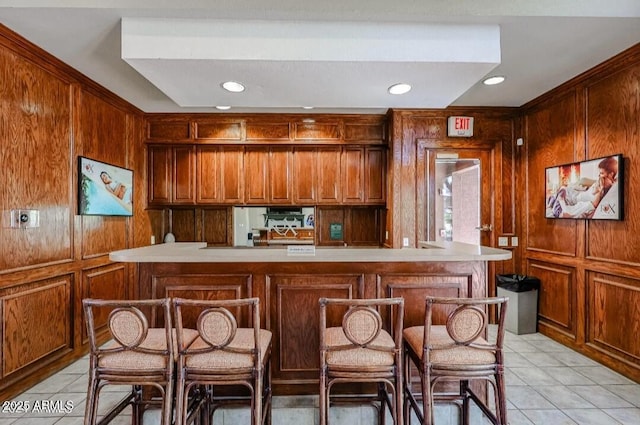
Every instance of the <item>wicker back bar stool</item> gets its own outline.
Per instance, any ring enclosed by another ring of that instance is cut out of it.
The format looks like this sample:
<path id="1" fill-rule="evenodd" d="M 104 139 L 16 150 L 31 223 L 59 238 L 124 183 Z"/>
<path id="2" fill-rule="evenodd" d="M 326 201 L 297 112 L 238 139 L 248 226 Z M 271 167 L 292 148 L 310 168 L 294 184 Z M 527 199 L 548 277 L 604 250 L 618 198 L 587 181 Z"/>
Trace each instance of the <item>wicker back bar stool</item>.
<path id="1" fill-rule="evenodd" d="M 329 409 L 331 401 L 355 401 L 361 403 L 366 400 L 379 402 L 379 424 L 385 424 L 385 407 L 388 407 L 396 425 L 403 424 L 402 395 L 402 334 L 404 310 L 404 298 L 358 299 L 321 298 L 319 302 L 320 308 L 320 326 L 319 330 L 320 348 L 320 388 L 319 405 L 320 425 L 326 425 L 329 420 Z M 360 397 L 332 395 L 333 385 L 345 383 L 371 383 L 378 384 L 376 394 L 365 394 Z M 328 316 L 335 316 L 334 308 L 347 312 L 342 315 L 342 326 L 328 326 Z M 385 309 L 388 326 L 384 327 L 379 309 Z"/>
<path id="2" fill-rule="evenodd" d="M 176 324 L 178 347 L 176 389 L 176 424 L 184 424 L 187 420 L 187 413 L 190 396 L 195 392 L 200 391 L 206 393 L 202 419 L 204 424 L 210 423 L 215 409 L 221 405 L 249 404 L 251 408 L 251 425 L 271 424 L 271 374 L 270 363 L 272 335 L 270 331 L 260 328 L 259 298 L 227 300 L 193 300 L 174 298 L 173 302 Z M 185 341 L 183 322 L 185 316 L 193 317 L 197 318 L 197 338 L 192 342 Z M 245 387 L 249 392 L 249 397 L 217 391 L 222 387 L 233 387 Z M 247 310 L 251 325 L 239 328 L 237 318 L 243 310 Z"/>
<path id="3" fill-rule="evenodd" d="M 473 400 L 492 423 L 499 425 L 507 425 L 506 397 L 505 392 L 503 344 L 504 334 L 504 323 L 507 307 L 507 298 L 450 298 L 426 297 L 424 326 L 411 327 L 404 330 L 405 363 L 405 416 L 409 424 L 411 410 L 415 413 L 422 424 L 432 425 L 434 401 L 462 401 L 462 423 L 466 425 L 469 421 L 469 400 Z M 483 380 L 490 383 L 494 391 L 496 413 L 491 411 L 483 396 L 476 393 L 468 383 L 473 380 Z M 494 337 L 486 339 L 488 321 L 486 311 L 488 305 L 498 305 L 499 314 L 497 332 Z M 433 392 L 438 383 L 447 380 L 460 381 L 459 393 L 437 394 Z M 420 377 L 421 395 L 414 394 L 412 387 L 411 365 L 415 366 Z M 446 309 L 448 313 L 445 325 L 433 325 L 434 309 Z M 422 398 L 422 407 L 418 403 L 418 398 Z"/>
<path id="4" fill-rule="evenodd" d="M 141 300 L 107 300 L 83 299 L 83 307 L 87 326 L 90 351 L 89 379 L 84 424 L 91 425 L 96 424 L 100 393 L 105 385 L 132 385 L 132 392 L 104 416 L 100 423 L 107 423 L 123 411 L 128 405 L 132 405 L 132 424 L 141 424 L 144 410 L 152 404 L 160 404 L 162 409 L 162 425 L 171 425 L 173 394 L 173 378 L 175 349 L 173 338 L 169 299 Z M 102 346 L 98 345 L 98 333 L 104 325 L 105 317 L 107 329 L 113 339 Z M 153 386 L 160 395 L 162 401 L 153 400 L 142 395 L 142 386 Z M 160 309 L 164 317 L 164 326 L 160 328 L 151 328 L 148 323 L 154 323 Z"/>

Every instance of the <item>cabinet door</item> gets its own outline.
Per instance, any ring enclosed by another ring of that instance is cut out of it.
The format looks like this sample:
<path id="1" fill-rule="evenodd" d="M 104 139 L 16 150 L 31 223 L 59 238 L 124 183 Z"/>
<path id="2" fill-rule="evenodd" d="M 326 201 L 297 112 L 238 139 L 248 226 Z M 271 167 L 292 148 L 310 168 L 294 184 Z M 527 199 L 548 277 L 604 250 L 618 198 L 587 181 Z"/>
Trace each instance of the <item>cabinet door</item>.
<path id="1" fill-rule="evenodd" d="M 196 201 L 203 204 L 214 203 L 218 203 L 222 200 L 220 187 L 221 173 L 221 161 L 220 148 L 216 146 L 197 146 L 196 157 L 197 179 L 196 177 L 197 192 Z"/>
<path id="2" fill-rule="evenodd" d="M 341 167 L 340 163 L 341 147 L 323 147 L 318 149 L 317 156 L 318 183 L 317 190 L 317 204 L 337 204 L 341 202 Z"/>
<path id="3" fill-rule="evenodd" d="M 148 146 L 148 200 L 149 205 L 158 205 L 169 204 L 171 201 L 171 182 L 172 170 L 171 172 L 172 163 L 171 146 Z"/>
<path id="4" fill-rule="evenodd" d="M 183 147 L 173 147 L 173 196 L 172 200 L 174 204 L 193 204 L 195 200 L 195 146 L 187 146 Z"/>
<path id="5" fill-rule="evenodd" d="M 386 199 L 386 155 L 385 150 L 381 147 L 367 147 L 365 150 L 365 173 L 364 202 L 368 204 L 383 204 Z"/>
<path id="6" fill-rule="evenodd" d="M 269 202 L 269 184 L 268 180 L 269 160 L 269 148 L 246 148 L 244 163 L 244 171 L 246 188 L 245 189 L 245 202 L 251 204 L 265 204 Z"/>
<path id="7" fill-rule="evenodd" d="M 293 154 L 293 177 L 292 181 L 294 202 L 297 204 L 314 204 L 316 200 L 317 174 L 317 149 L 313 148 L 295 148 Z"/>
<path id="8" fill-rule="evenodd" d="M 244 158 L 244 147 L 223 147 L 220 151 L 220 166 L 219 177 L 221 181 L 221 202 L 226 203 L 242 203 L 244 200 L 244 172 L 243 168 Z"/>
<path id="9" fill-rule="evenodd" d="M 342 188 L 342 199 L 343 203 L 355 203 L 360 204 L 364 202 L 364 148 L 345 148 L 342 153 L 342 169 L 343 173 Z"/>
<path id="10" fill-rule="evenodd" d="M 273 147 L 270 149 L 269 162 L 269 169 L 267 173 L 269 182 L 269 199 L 270 203 L 279 204 L 291 204 L 293 198 L 291 192 L 292 185 L 290 183 L 292 176 L 292 149 L 289 147 Z"/>

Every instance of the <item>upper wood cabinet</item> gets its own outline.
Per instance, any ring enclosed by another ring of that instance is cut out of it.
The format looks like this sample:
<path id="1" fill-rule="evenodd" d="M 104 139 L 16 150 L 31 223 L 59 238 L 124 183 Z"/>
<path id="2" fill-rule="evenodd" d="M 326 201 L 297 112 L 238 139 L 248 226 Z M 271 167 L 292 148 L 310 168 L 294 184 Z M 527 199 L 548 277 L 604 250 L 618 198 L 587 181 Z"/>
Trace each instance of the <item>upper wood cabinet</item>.
<path id="1" fill-rule="evenodd" d="M 386 198 L 385 194 L 386 178 L 386 156 L 383 147 L 376 147 L 369 146 L 365 147 L 348 147 L 344 148 L 341 159 L 342 175 L 342 202 L 345 204 L 383 204 Z"/>
<path id="2" fill-rule="evenodd" d="M 244 158 L 244 148 L 235 146 L 225 146 L 205 145 L 196 147 L 196 166 L 197 170 L 196 181 L 197 191 L 196 200 L 197 204 L 231 204 L 244 203 L 244 172 L 243 168 Z"/>
<path id="3" fill-rule="evenodd" d="M 291 147 L 271 147 L 269 154 L 269 171 L 268 175 L 269 183 L 269 199 L 270 203 L 279 204 L 283 204 L 292 203 L 293 199 L 292 190 L 293 166 L 292 161 L 293 155 L 293 151 Z"/>
<path id="4" fill-rule="evenodd" d="M 317 204 L 340 204 L 342 200 L 341 190 L 343 185 L 342 183 L 341 164 L 340 160 L 342 149 L 341 147 L 322 147 L 317 149 L 317 169 L 318 173 L 317 194 Z"/>
<path id="5" fill-rule="evenodd" d="M 292 147 L 248 147 L 245 152 L 244 171 L 246 185 L 245 200 L 247 204 L 290 204 L 293 200 L 291 187 L 292 169 Z"/>
<path id="6" fill-rule="evenodd" d="M 358 204 L 364 202 L 364 192 L 365 160 L 364 149 L 360 147 L 347 147 L 343 150 L 341 159 L 342 177 L 342 199 L 343 203 L 354 203 Z"/>
<path id="7" fill-rule="evenodd" d="M 377 203 L 384 204 L 386 200 L 386 156 L 384 147 L 366 147 L 364 150 L 364 165 L 365 169 L 364 174 L 364 202 L 368 204 Z"/>
<path id="8" fill-rule="evenodd" d="M 294 203 L 299 204 L 315 204 L 318 181 L 318 171 L 317 148 L 295 147 L 293 151 L 293 175 L 291 183 L 293 187 L 293 193 Z"/>
<path id="9" fill-rule="evenodd" d="M 148 194 L 149 206 L 184 205 L 214 205 L 219 204 L 236 205 L 251 204 L 255 205 L 284 204 L 311 205 L 380 205 L 386 202 L 386 161 L 385 148 L 380 146 L 317 146 L 313 147 L 224 145 L 203 144 L 165 145 L 154 144 L 148 146 Z"/>
<path id="10" fill-rule="evenodd" d="M 195 146 L 163 146 L 149 146 L 149 160 L 148 195 L 149 205 L 184 204 L 195 204 Z"/>

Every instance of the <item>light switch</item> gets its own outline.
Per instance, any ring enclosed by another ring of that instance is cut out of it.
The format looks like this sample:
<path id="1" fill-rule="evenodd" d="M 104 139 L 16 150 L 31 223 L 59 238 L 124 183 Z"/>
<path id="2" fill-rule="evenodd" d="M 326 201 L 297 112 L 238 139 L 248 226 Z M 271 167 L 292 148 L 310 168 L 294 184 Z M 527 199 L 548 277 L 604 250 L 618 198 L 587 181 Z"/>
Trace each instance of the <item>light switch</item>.
<path id="1" fill-rule="evenodd" d="M 503 247 L 509 246 L 508 245 L 508 237 L 498 237 L 498 246 Z"/>
<path id="2" fill-rule="evenodd" d="M 516 246 L 518 246 L 519 240 L 518 242 L 518 237 L 517 237 L 513 236 L 515 237 L 511 237 L 511 245 L 515 247 Z"/>

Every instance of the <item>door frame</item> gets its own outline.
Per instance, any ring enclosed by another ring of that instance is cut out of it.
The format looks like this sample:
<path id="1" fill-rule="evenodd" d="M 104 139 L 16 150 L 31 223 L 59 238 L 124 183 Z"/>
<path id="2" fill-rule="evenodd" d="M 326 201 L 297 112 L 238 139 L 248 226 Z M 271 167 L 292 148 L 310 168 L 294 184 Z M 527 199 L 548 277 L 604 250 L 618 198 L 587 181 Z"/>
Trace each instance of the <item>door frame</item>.
<path id="1" fill-rule="evenodd" d="M 427 227 L 427 213 L 434 214 L 435 207 L 429 212 L 428 198 L 436 195 L 435 179 L 427 179 L 431 169 L 435 174 L 435 159 L 438 152 L 458 153 L 461 158 L 468 158 L 473 151 L 481 151 L 486 153 L 489 161 L 481 167 L 481 197 L 481 211 L 482 223 L 488 223 L 492 225 L 492 231 L 485 232 L 481 240 L 482 245 L 495 247 L 497 243 L 497 237 L 503 230 L 500 225 L 502 215 L 498 207 L 503 196 L 500 166 L 502 155 L 502 141 L 470 141 L 464 140 L 458 141 L 427 139 L 416 139 L 416 214 L 415 219 L 416 240 L 428 240 L 429 235 Z M 495 286 L 496 265 L 488 261 L 486 271 L 488 296 L 495 296 L 496 291 Z M 490 311 L 490 317 L 496 316 L 494 311 Z M 488 174 L 489 178 L 484 177 Z"/>

